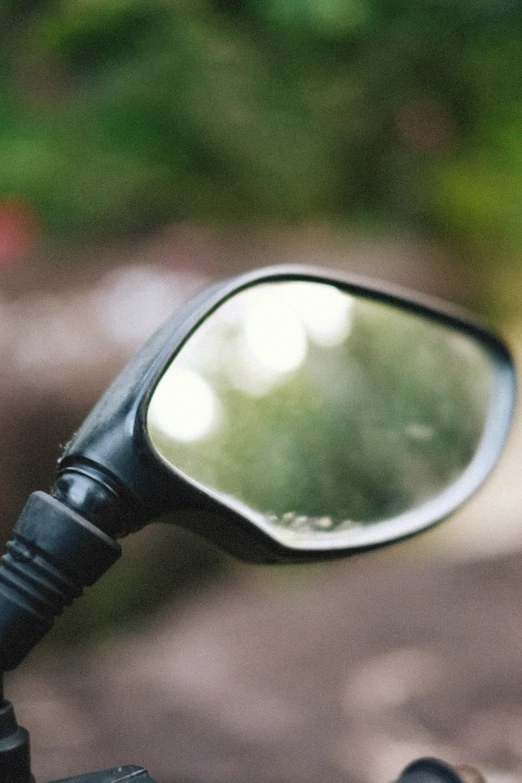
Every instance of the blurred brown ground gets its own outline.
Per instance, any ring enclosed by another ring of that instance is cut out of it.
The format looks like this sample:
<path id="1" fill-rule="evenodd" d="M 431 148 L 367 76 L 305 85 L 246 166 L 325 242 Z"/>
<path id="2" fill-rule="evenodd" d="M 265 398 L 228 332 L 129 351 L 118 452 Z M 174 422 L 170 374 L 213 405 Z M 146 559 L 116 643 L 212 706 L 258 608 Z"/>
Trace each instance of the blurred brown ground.
<path id="1" fill-rule="evenodd" d="M 72 654 L 31 658 L 11 679 L 9 693 L 17 706 L 20 720 L 31 729 L 35 773 L 39 781 L 125 763 L 145 764 L 158 783 L 244 783 L 386 782 L 394 779 L 408 762 L 421 755 L 435 755 L 453 763 L 473 763 L 494 783 L 519 780 L 522 770 L 522 690 L 520 685 L 522 636 L 522 555 L 512 555 L 475 563 L 457 564 L 360 559 L 288 574 L 279 581 L 257 567 L 239 569 L 180 608 L 166 609 L 139 633 Z"/>

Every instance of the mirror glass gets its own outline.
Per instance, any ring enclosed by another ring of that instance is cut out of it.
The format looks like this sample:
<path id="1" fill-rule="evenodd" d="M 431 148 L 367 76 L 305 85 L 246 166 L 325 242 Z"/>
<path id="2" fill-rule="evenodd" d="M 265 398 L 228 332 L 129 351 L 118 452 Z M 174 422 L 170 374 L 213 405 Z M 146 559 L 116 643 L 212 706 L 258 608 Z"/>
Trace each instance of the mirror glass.
<path id="1" fill-rule="evenodd" d="M 491 355 L 481 343 L 458 329 L 385 303 L 346 292 L 329 283 L 280 281 L 258 284 L 237 293 L 215 310 L 186 342 L 158 383 L 148 407 L 147 424 L 150 437 L 160 455 L 180 472 L 247 517 L 281 543 L 297 549 L 330 549 L 378 543 L 420 529 L 418 510 L 450 490 L 465 473 L 477 451 L 486 426 L 495 377 Z"/>

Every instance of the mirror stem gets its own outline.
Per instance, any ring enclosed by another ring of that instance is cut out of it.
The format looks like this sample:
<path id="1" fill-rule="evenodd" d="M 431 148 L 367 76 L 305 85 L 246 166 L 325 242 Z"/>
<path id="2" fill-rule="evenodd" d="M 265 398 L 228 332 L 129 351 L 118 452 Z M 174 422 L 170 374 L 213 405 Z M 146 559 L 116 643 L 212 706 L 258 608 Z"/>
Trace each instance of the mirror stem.
<path id="1" fill-rule="evenodd" d="M 76 598 L 81 595 L 84 587 L 94 584 L 98 579 L 121 555 L 120 545 L 89 521 L 57 499 L 43 492 L 35 492 L 30 497 L 14 529 L 14 538 L 8 544 L 0 569 L 0 671 L 7 671 L 15 668 L 33 647 L 51 628 L 55 617 Z"/>
<path id="2" fill-rule="evenodd" d="M 3 688 L 0 688 L 2 695 L 0 701 L 0 783 L 34 783 L 34 779 L 31 773 L 30 764 L 30 751 L 29 734 L 26 729 L 18 725 L 12 704 L 3 698 Z"/>

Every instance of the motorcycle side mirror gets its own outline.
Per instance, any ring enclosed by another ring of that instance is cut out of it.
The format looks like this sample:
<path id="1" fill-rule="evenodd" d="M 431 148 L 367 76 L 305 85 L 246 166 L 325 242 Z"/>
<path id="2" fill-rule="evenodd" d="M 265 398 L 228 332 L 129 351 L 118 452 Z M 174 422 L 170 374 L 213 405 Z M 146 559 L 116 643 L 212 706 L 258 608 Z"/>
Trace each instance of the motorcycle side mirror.
<path id="1" fill-rule="evenodd" d="M 146 431 L 154 449 L 169 470 L 222 506 L 225 512 L 238 514 L 265 538 L 276 559 L 309 559 L 382 544 L 419 532 L 448 515 L 476 489 L 498 455 L 506 430 L 511 402 L 500 354 L 479 334 L 445 318 L 337 284 L 300 279 L 262 282 L 240 290 L 218 306 L 185 342 L 161 376 L 146 405 Z M 218 540 L 226 548 L 234 548 L 233 530 Z"/>
<path id="2" fill-rule="evenodd" d="M 515 375 L 508 348 L 494 334 L 463 316 L 406 294 L 314 268 L 284 267 L 256 271 L 203 291 L 157 332 L 121 373 L 65 449 L 51 494 L 33 493 L 19 520 L 0 573 L 0 670 L 14 667 L 44 634 L 65 605 L 102 574 L 120 554 L 117 539 L 158 519 L 186 526 L 232 554 L 253 562 L 303 562 L 338 557 L 409 537 L 446 518 L 480 486 L 500 456 L 510 426 L 515 400 Z"/>
<path id="3" fill-rule="evenodd" d="M 111 387 L 66 449 L 53 494 L 112 537 L 128 533 L 159 517 L 192 528 L 222 548 L 247 560 L 292 562 L 338 556 L 413 535 L 447 517 L 477 489 L 497 462 L 509 430 L 514 406 L 515 379 L 512 361 L 504 344 L 490 332 L 465 318 L 407 295 L 314 269 L 287 267 L 257 271 L 205 290 L 170 320 L 135 357 Z"/>

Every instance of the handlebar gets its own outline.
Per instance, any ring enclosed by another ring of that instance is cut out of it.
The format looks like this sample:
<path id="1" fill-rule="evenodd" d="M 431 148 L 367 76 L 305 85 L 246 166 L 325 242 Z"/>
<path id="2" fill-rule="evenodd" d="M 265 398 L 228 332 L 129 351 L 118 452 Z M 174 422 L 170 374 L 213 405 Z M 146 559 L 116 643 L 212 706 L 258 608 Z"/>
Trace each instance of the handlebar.
<path id="1" fill-rule="evenodd" d="M 483 776 L 474 767 L 464 766 L 454 767 L 438 759 L 432 758 L 422 758 L 413 762 L 404 769 L 396 783 L 485 783 Z M 155 783 L 144 768 L 130 765 L 56 781 L 53 783 L 122 783 L 127 780 L 131 783 Z"/>
<path id="2" fill-rule="evenodd" d="M 95 772 L 56 781 L 53 783 L 121 783 L 129 781 L 129 783 L 155 783 L 144 768 L 133 765 L 127 765 L 103 771 Z"/>

